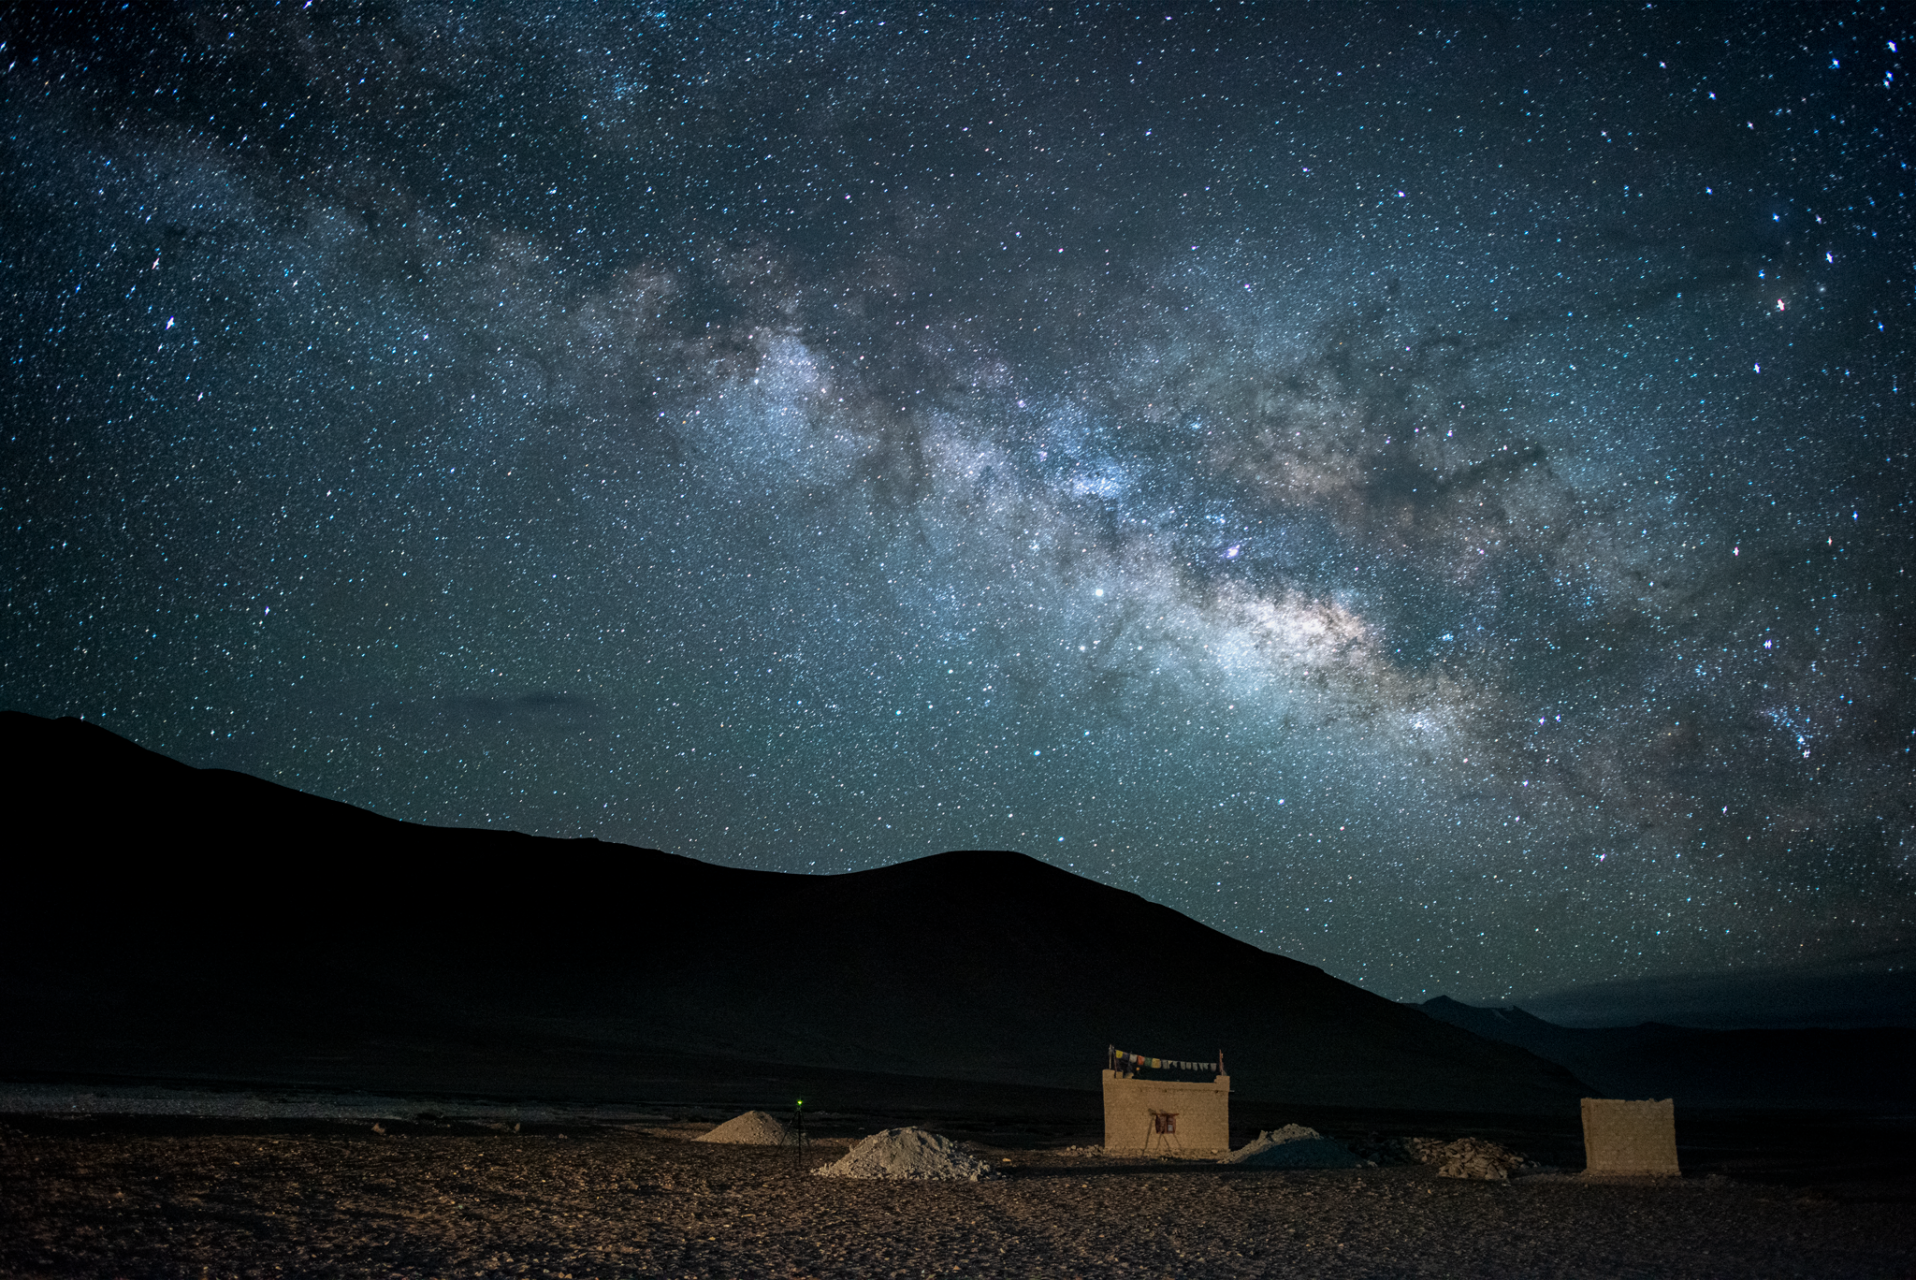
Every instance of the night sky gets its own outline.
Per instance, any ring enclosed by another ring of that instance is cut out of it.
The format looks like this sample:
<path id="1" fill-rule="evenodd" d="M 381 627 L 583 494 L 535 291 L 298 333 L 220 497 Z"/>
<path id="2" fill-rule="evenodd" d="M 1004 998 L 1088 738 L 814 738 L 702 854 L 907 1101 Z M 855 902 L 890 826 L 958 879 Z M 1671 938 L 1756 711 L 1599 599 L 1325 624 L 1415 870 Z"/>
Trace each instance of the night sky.
<path id="1" fill-rule="evenodd" d="M 1890 6 L 1197 6 L 1118 8 L 294 2 L 15 10 L 1 20 L 0 287 L 6 300 L 0 706 L 86 718 L 187 763 L 230 767 L 410 820 L 622 841 L 737 866 L 836 874 L 957 848 L 1016 848 L 1397 998 L 1503 999 L 1613 979 L 1909 958 L 1916 884 L 1911 456 L 1916 276 L 1907 13 Z"/>

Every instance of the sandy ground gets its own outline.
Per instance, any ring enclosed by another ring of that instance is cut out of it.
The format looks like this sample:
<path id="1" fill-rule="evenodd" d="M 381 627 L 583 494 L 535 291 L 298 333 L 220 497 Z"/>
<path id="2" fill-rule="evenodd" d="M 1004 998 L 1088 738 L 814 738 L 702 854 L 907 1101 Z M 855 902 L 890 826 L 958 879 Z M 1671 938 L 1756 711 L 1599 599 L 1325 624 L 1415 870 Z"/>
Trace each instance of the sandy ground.
<path id="1" fill-rule="evenodd" d="M 1172 1161 L 1140 1162 L 1039 1150 L 978 1147 L 1005 1175 L 979 1184 L 868 1183 L 814 1178 L 809 1169 L 842 1155 L 847 1139 L 825 1140 L 808 1152 L 691 1143 L 704 1124 L 600 1126 L 578 1132 L 375 1132 L 335 1124 L 304 1133 L 92 1132 L 19 1117 L 0 1129 L 0 1274 L 9 1277 L 261 1277 L 306 1276 L 751 1277 L 1722 1276 L 1916 1276 L 1916 1189 L 1906 1181 L 1809 1190 L 1745 1184 L 1718 1176 L 1652 1184 L 1596 1184 L 1568 1175 L 1528 1177 L 1508 1185 L 1441 1180 L 1422 1167 L 1313 1172 L 1257 1171 Z"/>

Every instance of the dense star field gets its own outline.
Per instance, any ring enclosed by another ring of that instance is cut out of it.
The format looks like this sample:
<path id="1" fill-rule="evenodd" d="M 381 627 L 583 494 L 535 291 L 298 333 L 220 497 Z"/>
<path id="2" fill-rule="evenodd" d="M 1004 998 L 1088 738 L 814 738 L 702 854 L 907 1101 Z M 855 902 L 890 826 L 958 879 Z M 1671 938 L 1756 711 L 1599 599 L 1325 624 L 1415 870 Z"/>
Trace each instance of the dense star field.
<path id="1" fill-rule="evenodd" d="M 1906 15 L 1874 6 L 1056 8 L 313 3 L 22 8 L 3 18 L 5 366 L 0 704 L 45 715 L 80 715 L 188 763 L 225 765 L 407 819 L 619 840 L 767 870 L 843 872 L 963 847 L 1020 848 L 1396 998 L 1518 996 L 1595 980 L 1908 954 L 1916 860 L 1910 397 L 1915 390 Z"/>

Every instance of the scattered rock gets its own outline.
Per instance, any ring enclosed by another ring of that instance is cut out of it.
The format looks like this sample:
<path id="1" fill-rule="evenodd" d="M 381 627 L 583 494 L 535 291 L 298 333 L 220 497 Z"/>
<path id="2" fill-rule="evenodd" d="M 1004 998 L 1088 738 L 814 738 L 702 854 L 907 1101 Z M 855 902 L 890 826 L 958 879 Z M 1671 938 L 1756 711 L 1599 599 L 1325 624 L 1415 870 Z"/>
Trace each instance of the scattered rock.
<path id="1" fill-rule="evenodd" d="M 786 1145 L 789 1137 L 786 1128 L 777 1118 L 761 1110 L 753 1110 L 740 1115 L 697 1137 L 693 1141 L 745 1145 Z"/>
<path id="2" fill-rule="evenodd" d="M 1449 1142 L 1415 1138 L 1405 1139 L 1405 1146 L 1419 1163 L 1435 1166 L 1437 1176 L 1480 1180 L 1508 1181 L 1510 1172 L 1525 1163 L 1524 1157 L 1497 1144 L 1483 1139 L 1467 1137 Z"/>
<path id="3" fill-rule="evenodd" d="M 1365 1164 L 1341 1143 L 1305 1126 L 1292 1124 L 1280 1129 L 1264 1132 L 1251 1142 L 1221 1158 L 1220 1163 L 1231 1163 L 1260 1168 L 1355 1168 Z"/>
<path id="4" fill-rule="evenodd" d="M 1383 1137 L 1373 1132 L 1362 1139 L 1346 1140 L 1346 1144 L 1355 1155 L 1373 1165 L 1386 1166 L 1396 1166 L 1418 1164 L 1418 1160 L 1409 1147 L 1410 1139 L 1399 1137 Z"/>
<path id="5" fill-rule="evenodd" d="M 892 1180 L 918 1180 L 975 1181 L 996 1176 L 991 1166 L 944 1137 L 913 1127 L 888 1129 L 864 1139 L 839 1161 L 814 1170 L 818 1176 Z"/>

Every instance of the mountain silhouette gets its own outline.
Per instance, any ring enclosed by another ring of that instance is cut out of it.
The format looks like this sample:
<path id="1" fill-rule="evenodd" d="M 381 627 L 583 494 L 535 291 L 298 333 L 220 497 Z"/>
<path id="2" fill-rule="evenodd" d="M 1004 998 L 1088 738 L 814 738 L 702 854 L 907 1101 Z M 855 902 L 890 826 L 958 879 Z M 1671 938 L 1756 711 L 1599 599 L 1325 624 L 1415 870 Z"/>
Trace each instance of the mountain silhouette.
<path id="1" fill-rule="evenodd" d="M 1224 935 L 1170 909 L 1013 852 L 959 851 L 845 875 L 792 875 L 723 867 L 644 848 L 400 822 L 231 771 L 191 769 L 84 722 L 1 712 L 0 729 L 14 856 L 0 955 L 0 1069 L 16 1077 L 55 1073 L 448 1089 L 555 1086 L 610 1095 L 637 1087 L 620 1063 L 675 1054 L 711 1082 L 770 1064 L 945 1080 L 1095 1090 L 1107 1045 L 1152 1055 L 1207 1061 L 1221 1051 L 1237 1092 L 1251 1098 L 1335 1106 L 1571 1114 L 1584 1087 L 1566 1070 Z"/>
<path id="2" fill-rule="evenodd" d="M 1750 1108 L 1907 1108 L 1913 1096 L 1909 1064 L 1916 1055 L 1916 1030 L 1908 1027 L 1696 1029 L 1649 1021 L 1625 1027 L 1572 1028 L 1554 1024 L 1516 1007 L 1478 1007 L 1441 995 L 1418 1006 L 1432 1018 L 1529 1051 L 1564 1067 L 1614 1098 L 1673 1097 L 1681 1107 Z"/>

